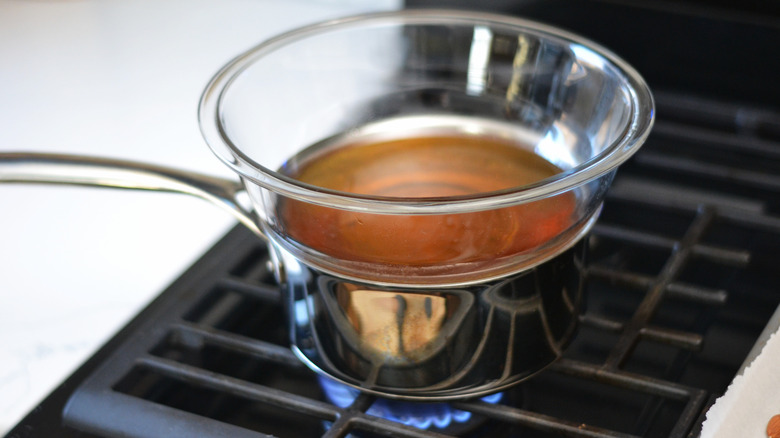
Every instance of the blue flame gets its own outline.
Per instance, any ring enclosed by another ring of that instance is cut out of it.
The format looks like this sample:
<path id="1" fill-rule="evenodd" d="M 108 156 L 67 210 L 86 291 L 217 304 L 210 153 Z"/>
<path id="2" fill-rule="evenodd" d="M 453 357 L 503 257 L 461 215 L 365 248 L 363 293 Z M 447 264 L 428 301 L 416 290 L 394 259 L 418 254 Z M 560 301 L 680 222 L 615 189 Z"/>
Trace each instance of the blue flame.
<path id="1" fill-rule="evenodd" d="M 422 429 L 429 429 L 433 427 L 439 429 L 446 429 L 452 422 L 464 423 L 470 420 L 472 416 L 471 412 L 455 409 L 446 403 L 423 403 L 407 402 L 378 398 L 365 413 Z M 352 404 L 360 392 L 348 386 L 320 376 L 320 383 L 329 401 L 338 407 L 345 408 Z M 504 394 L 496 393 L 480 399 L 485 402 L 494 404 L 499 402 Z"/>

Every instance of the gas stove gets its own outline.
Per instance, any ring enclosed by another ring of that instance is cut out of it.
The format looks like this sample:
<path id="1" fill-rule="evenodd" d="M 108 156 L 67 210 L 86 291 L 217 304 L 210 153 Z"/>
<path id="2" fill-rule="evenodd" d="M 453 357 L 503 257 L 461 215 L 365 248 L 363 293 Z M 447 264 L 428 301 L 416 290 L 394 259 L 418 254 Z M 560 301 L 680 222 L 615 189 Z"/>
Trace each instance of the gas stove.
<path id="1" fill-rule="evenodd" d="M 567 27 L 615 49 L 645 74 L 656 93 L 658 119 L 645 147 L 618 172 L 601 216 L 588 240 L 587 298 L 580 329 L 563 358 L 538 375 L 502 393 L 485 398 L 441 404 L 400 404 L 350 390 L 319 378 L 290 353 L 280 289 L 275 285 L 263 242 L 241 227 L 233 229 L 7 435 L 11 437 L 264 437 L 478 437 L 697 437 L 706 412 L 766 339 L 761 333 L 779 324 L 774 314 L 780 302 L 780 255 L 780 113 L 773 109 L 777 102 L 776 71 L 752 57 L 762 49 L 754 45 L 731 58 L 716 50 L 760 37 L 765 49 L 778 39 L 777 15 L 728 10 L 729 5 L 706 9 L 703 1 L 672 6 L 651 2 L 638 6 L 630 2 L 556 2 L 499 3 L 503 13 L 519 13 Z"/>
<path id="2" fill-rule="evenodd" d="M 289 352 L 280 292 L 274 282 L 263 243 L 242 227 L 235 228 L 34 411 L 7 436 L 98 436 L 102 437 L 201 436 L 255 436 L 392 437 L 493 436 L 684 437 L 695 436 L 707 407 L 722 394 L 747 357 L 780 302 L 776 248 L 780 246 L 778 179 L 770 170 L 777 158 L 777 113 L 659 92 L 657 127 L 643 150 L 620 171 L 589 241 L 587 304 L 580 331 L 562 359 L 537 376 L 493 398 L 453 402 L 446 407 L 412 404 L 388 414 L 388 401 L 323 384 Z M 428 411 L 430 418 L 414 419 L 412 415 Z M 745 131 L 743 120 L 751 120 L 751 130 Z"/>

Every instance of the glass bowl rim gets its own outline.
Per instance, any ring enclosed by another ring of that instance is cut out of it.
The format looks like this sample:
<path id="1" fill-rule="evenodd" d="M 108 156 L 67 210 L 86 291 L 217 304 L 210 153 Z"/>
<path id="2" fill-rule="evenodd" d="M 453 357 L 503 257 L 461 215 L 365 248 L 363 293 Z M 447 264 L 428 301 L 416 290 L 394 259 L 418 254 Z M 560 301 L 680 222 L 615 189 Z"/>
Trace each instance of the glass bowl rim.
<path id="1" fill-rule="evenodd" d="M 628 63 L 605 47 L 578 35 L 556 27 L 526 19 L 489 13 L 440 9 L 408 9 L 397 11 L 363 14 L 316 23 L 288 31 L 266 40 L 235 57 L 221 68 L 212 78 L 202 93 L 198 108 L 198 120 L 202 136 L 215 155 L 244 179 L 283 196 L 318 205 L 368 213 L 387 214 L 442 214 L 461 213 L 501 208 L 542 199 L 568 191 L 611 172 L 633 155 L 645 141 L 654 123 L 655 104 L 651 91 L 641 75 Z M 584 48 L 620 73 L 621 87 L 630 98 L 629 117 L 619 136 L 598 155 L 573 168 L 532 184 L 497 191 L 449 197 L 388 197 L 357 194 L 328 189 L 307 184 L 263 166 L 247 155 L 231 141 L 223 125 L 223 98 L 236 78 L 257 60 L 291 43 L 323 33 L 355 27 L 374 26 L 384 24 L 420 25 L 425 24 L 457 24 L 473 26 L 486 25 L 509 27 Z"/>

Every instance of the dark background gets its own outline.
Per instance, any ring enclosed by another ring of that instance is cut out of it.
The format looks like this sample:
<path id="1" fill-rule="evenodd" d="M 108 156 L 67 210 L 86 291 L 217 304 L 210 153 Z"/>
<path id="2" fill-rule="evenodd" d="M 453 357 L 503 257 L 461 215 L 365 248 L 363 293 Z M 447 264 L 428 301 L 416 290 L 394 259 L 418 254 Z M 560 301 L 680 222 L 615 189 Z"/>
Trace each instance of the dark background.
<path id="1" fill-rule="evenodd" d="M 537 0 L 453 0 L 407 0 L 408 8 L 451 8 L 479 10 L 509 14 L 558 26 L 580 34 L 605 46 L 618 54 L 640 71 L 652 89 L 724 99 L 736 103 L 752 103 L 775 108 L 780 107 L 780 2 L 730 0 L 708 1 L 699 0 L 677 1 Z"/>

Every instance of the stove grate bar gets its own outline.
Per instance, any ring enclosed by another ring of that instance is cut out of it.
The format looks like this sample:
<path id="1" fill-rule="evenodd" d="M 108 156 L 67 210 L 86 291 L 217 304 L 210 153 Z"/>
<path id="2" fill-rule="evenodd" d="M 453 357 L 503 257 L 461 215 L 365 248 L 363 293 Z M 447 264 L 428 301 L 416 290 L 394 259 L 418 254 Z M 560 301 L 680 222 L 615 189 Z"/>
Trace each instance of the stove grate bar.
<path id="1" fill-rule="evenodd" d="M 654 248 L 672 250 L 679 244 L 678 240 L 655 234 L 610 224 L 597 223 L 593 228 L 593 234 L 598 237 L 619 240 L 629 243 Z M 692 250 L 695 255 L 713 261 L 731 265 L 744 266 L 749 260 L 749 252 L 739 250 L 716 247 L 698 242 L 693 245 Z"/>
<path id="2" fill-rule="evenodd" d="M 698 302 L 707 305 L 715 306 L 725 304 L 728 296 L 728 292 L 721 289 L 714 289 L 677 282 L 672 282 L 666 285 L 666 293 L 671 297 L 686 299 L 693 302 Z M 587 274 L 589 278 L 594 279 L 606 280 L 618 284 L 641 290 L 645 290 L 653 285 L 656 278 L 649 276 L 593 264 L 587 267 Z"/>
<path id="3" fill-rule="evenodd" d="M 624 324 L 619 321 L 590 313 L 587 313 L 580 316 L 580 323 L 587 326 L 614 333 L 619 333 L 624 329 Z"/>
<path id="4" fill-rule="evenodd" d="M 703 345 L 703 337 L 698 334 L 649 325 L 640 329 L 639 333 L 642 338 L 656 342 L 676 347 L 693 351 L 700 351 Z"/>
<path id="5" fill-rule="evenodd" d="M 777 140 L 780 133 L 780 113 L 775 109 L 766 107 L 762 108 L 741 104 L 656 90 L 655 94 L 658 113 L 663 115 L 662 119 L 657 120 L 663 128 L 670 123 L 677 123 L 690 128 L 694 128 L 692 132 L 699 133 L 696 129 L 700 127 L 715 131 L 719 134 L 730 133 L 746 140 L 763 137 Z M 722 135 L 717 138 L 703 136 L 708 140 L 718 142 Z M 678 135 L 683 138 L 687 136 L 682 129 Z M 654 125 L 654 133 L 659 124 Z M 739 149 L 739 145 L 733 145 Z"/>
<path id="6" fill-rule="evenodd" d="M 142 438 L 156 437 L 175 438 L 209 437 L 254 438 L 274 438 L 270 435 L 229 424 L 171 407 L 154 403 L 125 394 L 108 390 L 98 390 L 90 389 L 78 391 L 72 395 L 64 409 L 69 425 L 81 431 L 103 437 Z M 95 421 L 96 418 L 104 421 Z M 79 433 L 78 437 L 85 436 Z"/>
<path id="7" fill-rule="evenodd" d="M 699 351 L 703 344 L 703 337 L 699 334 L 659 327 L 648 326 L 642 328 L 639 333 L 641 337 L 655 342 L 673 346 L 693 351 Z M 580 322 L 585 325 L 613 333 L 620 333 L 625 327 L 625 323 L 608 318 L 590 314 L 592 315 L 584 315 L 580 318 Z"/>
<path id="8" fill-rule="evenodd" d="M 775 141 L 737 134 L 729 133 L 717 130 L 699 127 L 668 121 L 658 121 L 653 128 L 653 136 L 669 138 L 677 141 L 681 140 L 701 144 L 711 148 L 718 148 L 737 151 L 741 153 L 746 152 L 764 156 L 770 159 L 780 159 L 780 149 Z"/>
<path id="9" fill-rule="evenodd" d="M 689 401 L 697 396 L 700 390 L 671 382 L 629 372 L 617 370 L 612 370 L 602 366 L 566 358 L 562 358 L 549 367 L 556 372 L 576 377 L 583 378 L 618 387 L 638 391 L 650 395 L 654 395 L 669 399 L 680 401 Z"/>
<path id="10" fill-rule="evenodd" d="M 457 409 L 471 412 L 495 420 L 518 425 L 548 433 L 555 433 L 578 438 L 639 438 L 638 436 L 604 429 L 580 423 L 570 421 L 504 405 L 498 405 L 477 401 L 475 402 L 453 402 L 452 406 Z"/>
<path id="11" fill-rule="evenodd" d="M 608 201 L 638 202 L 639 199 L 643 205 L 694 212 L 705 206 L 717 209 L 719 214 L 719 219 L 727 221 L 735 225 L 754 228 L 780 234 L 780 217 L 766 215 L 761 208 L 756 211 L 752 208 L 745 209 L 724 207 L 714 202 L 683 200 L 666 196 L 658 196 L 651 191 L 628 190 L 617 180 L 607 195 Z M 740 258 L 749 258 L 749 254 L 744 251 Z M 597 224 L 594 228 L 594 232 L 601 225 Z"/>
<path id="12" fill-rule="evenodd" d="M 281 304 L 282 300 L 282 296 L 281 289 L 276 285 L 250 282 L 245 279 L 240 277 L 231 276 L 219 280 L 218 285 L 222 288 L 231 290 L 252 298 L 257 299 L 263 302 L 276 305 Z"/>
<path id="13" fill-rule="evenodd" d="M 651 152 L 647 152 L 636 157 L 635 162 L 647 166 L 662 168 L 668 171 L 677 171 L 702 176 L 716 180 L 723 180 L 730 183 L 755 188 L 773 191 L 780 191 L 780 177 L 772 174 L 757 171 L 753 169 L 744 169 L 737 167 L 703 162 L 700 160 L 696 160 L 675 156 L 663 155 Z"/>
<path id="14" fill-rule="evenodd" d="M 328 421 L 335 421 L 341 414 L 340 409 L 328 403 L 296 395 L 285 391 L 212 372 L 193 366 L 180 363 L 172 360 L 151 356 L 144 356 L 136 360 L 136 366 L 150 370 L 173 379 L 247 399 L 284 408 L 316 417 Z"/>
<path id="15" fill-rule="evenodd" d="M 200 349 L 205 345 L 212 345 L 254 357 L 260 358 L 288 367 L 301 370 L 307 369 L 303 363 L 299 360 L 289 348 L 272 343 L 255 339 L 209 327 L 202 326 L 186 322 L 178 322 L 171 327 L 174 342 L 178 342 L 186 346 Z"/>
<path id="16" fill-rule="evenodd" d="M 641 200 L 648 207 L 658 206 L 677 209 L 688 212 L 702 205 L 712 206 L 720 211 L 727 210 L 736 210 L 742 212 L 747 212 L 758 215 L 765 214 L 767 207 L 767 200 L 757 199 L 747 194 L 726 193 L 714 190 L 708 186 L 697 186 L 683 185 L 679 182 L 667 180 L 661 181 L 631 174 L 621 174 L 616 179 L 607 194 L 609 200 L 619 200 L 625 202 L 637 202 Z M 664 176 L 660 172 L 656 172 L 660 176 Z"/>
<path id="17" fill-rule="evenodd" d="M 775 233 L 780 233 L 780 217 L 760 215 L 754 215 L 747 212 L 731 211 L 721 211 L 719 215 L 721 219 L 726 219 L 736 224 L 748 227 L 753 227 Z"/>

